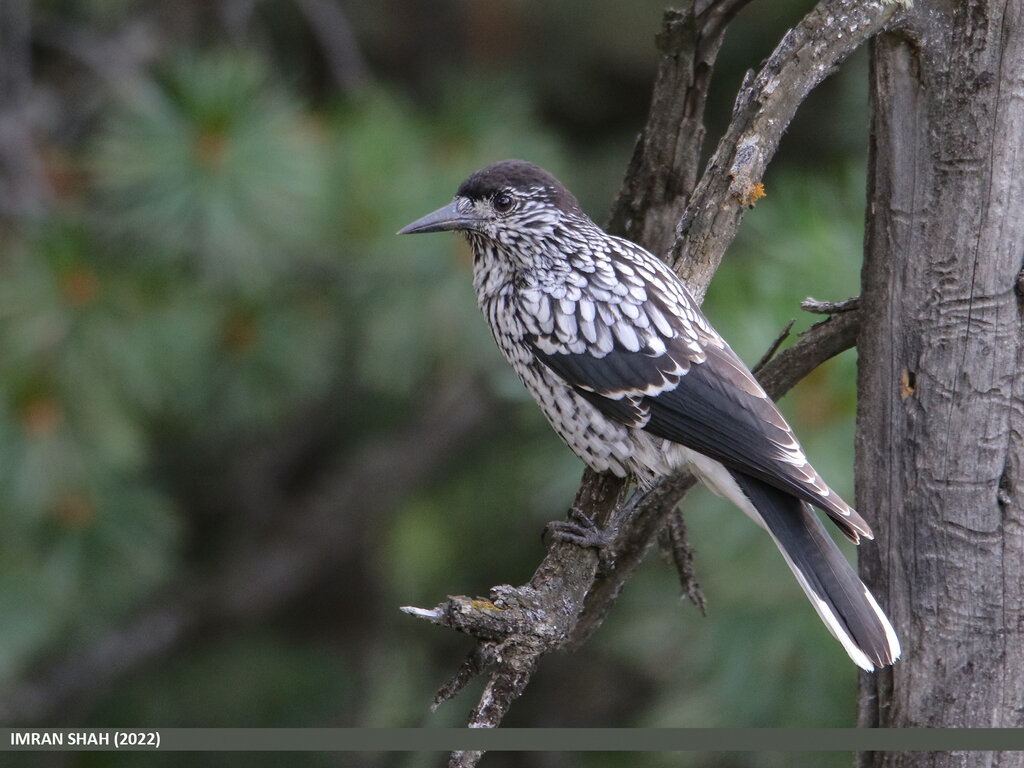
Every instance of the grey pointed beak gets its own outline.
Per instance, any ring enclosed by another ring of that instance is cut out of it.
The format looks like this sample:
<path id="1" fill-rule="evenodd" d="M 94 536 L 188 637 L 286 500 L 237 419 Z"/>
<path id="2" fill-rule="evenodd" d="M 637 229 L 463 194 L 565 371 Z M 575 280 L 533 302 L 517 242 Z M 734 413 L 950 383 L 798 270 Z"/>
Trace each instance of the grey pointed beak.
<path id="1" fill-rule="evenodd" d="M 457 208 L 456 202 L 454 199 L 451 203 L 415 221 L 398 231 L 397 235 L 446 231 L 472 230 L 479 228 L 479 220 L 473 215 L 460 212 Z"/>

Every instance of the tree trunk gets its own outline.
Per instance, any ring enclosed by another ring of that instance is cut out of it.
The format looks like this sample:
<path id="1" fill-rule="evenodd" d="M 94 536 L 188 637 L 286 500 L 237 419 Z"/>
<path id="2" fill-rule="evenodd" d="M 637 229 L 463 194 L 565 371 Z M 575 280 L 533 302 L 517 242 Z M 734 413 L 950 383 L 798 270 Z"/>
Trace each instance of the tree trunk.
<path id="1" fill-rule="evenodd" d="M 894 667 L 862 676 L 860 725 L 890 727 L 1023 727 L 1024 723 L 1024 397 L 1021 278 L 1024 232 L 1024 34 L 1019 3 L 917 1 L 904 26 L 877 39 L 873 46 L 871 84 L 872 114 L 862 328 L 858 343 L 857 506 L 874 527 L 878 541 L 861 548 L 861 571 L 893 619 L 903 645 L 903 658 Z M 1024 766 L 1021 753 L 864 753 L 860 766 Z"/>

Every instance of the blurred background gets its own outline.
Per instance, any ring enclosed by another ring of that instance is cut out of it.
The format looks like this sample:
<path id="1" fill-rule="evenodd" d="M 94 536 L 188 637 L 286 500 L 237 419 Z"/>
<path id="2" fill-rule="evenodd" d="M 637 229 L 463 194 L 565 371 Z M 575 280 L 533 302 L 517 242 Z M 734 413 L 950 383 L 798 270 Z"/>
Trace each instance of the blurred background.
<path id="1" fill-rule="evenodd" d="M 468 249 L 457 236 L 395 238 L 397 228 L 447 202 L 468 173 L 505 156 L 532 159 L 561 177 L 597 222 L 605 220 L 646 113 L 664 0 L 528 2 L 385 0 L 2 0 L 0 18 L 0 723 L 57 726 L 289 726 L 442 727 L 462 725 L 481 684 L 430 713 L 430 699 L 472 647 L 469 640 L 399 613 L 401 605 L 433 606 L 449 594 L 484 595 L 493 584 L 526 582 L 543 553 L 542 526 L 565 515 L 582 471 L 502 361 L 475 306 Z M 599 633 L 578 653 L 546 658 L 507 726 L 852 726 L 856 716 L 856 669 L 817 618 L 769 539 L 736 510 L 700 490 L 683 505 L 709 615 L 681 601 L 675 572 L 653 550 Z M 805 329 L 801 298 L 840 299 L 858 293 L 867 136 L 866 53 L 861 51 L 805 102 L 766 178 L 767 197 L 750 212 L 708 294 L 705 311 L 750 365 L 792 317 Z M 781 403 L 819 470 L 851 500 L 856 361 L 851 351 L 818 370 Z M 756 67 L 811 1 L 752 2 L 731 27 L 712 83 L 707 153 L 714 147 L 745 69 Z M 850 754 L 522 754 L 485 757 L 488 766 L 848 766 Z M 235 765 L 238 755 L 96 754 L 13 757 L 11 764 L 52 766 Z M 431 766 L 440 755 L 293 755 L 287 765 Z M 249 755 L 244 765 L 280 765 L 280 757 Z"/>

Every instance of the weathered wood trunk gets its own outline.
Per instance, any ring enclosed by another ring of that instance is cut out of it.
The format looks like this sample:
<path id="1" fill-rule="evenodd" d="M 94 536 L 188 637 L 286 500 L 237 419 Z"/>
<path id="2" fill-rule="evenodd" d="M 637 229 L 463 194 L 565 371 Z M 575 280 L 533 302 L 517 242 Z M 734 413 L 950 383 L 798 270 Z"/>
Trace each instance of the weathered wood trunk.
<path id="1" fill-rule="evenodd" d="M 890 727 L 1024 727 L 1024 364 L 1021 273 L 1024 244 L 1024 17 L 1020 3 L 917 1 L 905 27 L 876 39 L 872 53 L 872 113 L 862 331 L 858 342 L 860 366 L 857 442 L 857 506 L 875 528 L 879 541 L 861 548 L 861 571 L 894 621 L 905 651 L 895 667 L 862 677 L 860 725 Z M 1022 754 L 864 753 L 861 766 L 1024 765 Z"/>

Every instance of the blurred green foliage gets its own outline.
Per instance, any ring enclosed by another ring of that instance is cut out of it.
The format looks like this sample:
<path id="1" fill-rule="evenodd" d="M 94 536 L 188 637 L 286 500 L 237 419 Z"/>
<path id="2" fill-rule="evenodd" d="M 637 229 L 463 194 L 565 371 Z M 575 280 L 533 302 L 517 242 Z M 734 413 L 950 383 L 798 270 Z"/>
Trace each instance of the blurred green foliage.
<path id="1" fill-rule="evenodd" d="M 440 189 L 453 189 L 460 169 L 484 162 L 498 147 L 554 162 L 557 149 L 531 124 L 521 104 L 503 98 L 489 114 L 516 115 L 440 135 L 398 99 L 378 90 L 327 114 L 299 111 L 249 54 L 189 54 L 168 62 L 131 102 L 114 105 L 85 155 L 90 193 L 10 237 L 2 267 L 4 411 L 0 502 L 10 522 L 1 569 L 39 567 L 52 557 L 52 572 L 22 577 L 51 599 L 11 589 L 4 602 L 34 604 L 48 618 L 50 634 L 66 631 L 64 611 L 130 604 L 167 576 L 177 549 L 173 503 L 151 476 L 154 443 L 165 436 L 222 444 L 271 424 L 337 383 L 382 399 L 408 397 L 440 370 L 477 365 L 475 358 L 498 360 L 473 305 L 465 255 L 453 241 L 427 241 L 412 259 L 391 234 Z M 0 624 L 0 632 L 25 635 L 25 641 L 2 637 L 0 668 L 10 674 L 43 641 L 41 619 Z M 112 590 L 102 572 L 123 573 L 125 568 L 139 576 Z M 20 583 L 13 571 L 0 587 Z"/>
<path id="2" fill-rule="evenodd" d="M 116 106 L 98 132 L 91 170 L 97 196 L 97 214 L 142 258 L 180 260 L 209 280 L 252 290 L 281 276 L 292 260 L 317 245 L 317 219 L 325 199 L 325 171 L 314 125 L 304 118 L 285 91 L 270 81 L 263 62 L 252 54 L 223 52 L 211 54 L 185 53 L 168 63 L 155 80 L 136 89 L 131 100 Z"/>
<path id="3" fill-rule="evenodd" d="M 185 573 L 206 573 L 231 551 L 231 500 L 202 497 L 242 445 L 274 440 L 281 425 L 315 403 L 341 397 L 346 416 L 336 441 L 352 454 L 413 417 L 426 392 L 473 373 L 513 404 L 502 433 L 372 526 L 352 582 L 329 585 L 352 604 L 315 594 L 254 625 L 229 626 L 105 696 L 80 725 L 241 726 L 457 726 L 476 688 L 431 715 L 428 698 L 468 651 L 468 643 L 398 614 L 397 605 L 432 605 L 450 593 L 484 593 L 493 584 L 526 581 L 541 554 L 542 524 L 565 513 L 582 466 L 554 436 L 496 351 L 474 304 L 468 250 L 457 237 L 395 238 L 398 227 L 447 201 L 467 173 L 500 157 L 527 157 L 558 174 L 600 221 L 628 159 L 630 130 L 583 141 L 543 117 L 540 92 L 560 87 L 491 65 L 450 72 L 425 104 L 391 84 L 375 84 L 339 99 L 321 99 L 302 79 L 280 71 L 265 50 L 196 41 L 158 55 L 142 77 L 104 102 L 82 135 L 50 160 L 59 195 L 44 216 L 3 229 L 0 274 L 0 686 L 56 654 L 75 651 L 116 626 Z M 844 726 L 855 722 L 855 669 L 821 624 L 767 537 L 733 508 L 700 491 L 684 507 L 710 615 L 680 604 L 675 573 L 653 553 L 591 643 L 573 656 L 547 659 L 508 725 L 699 726 Z M 706 312 L 745 360 L 753 364 L 808 295 L 836 300 L 858 292 L 864 178 L 862 170 L 842 156 L 808 168 L 772 170 L 765 198 L 748 216 L 707 297 Z M 815 373 L 782 403 L 820 472 L 851 498 L 855 360 L 850 352 Z M 840 765 L 849 755 L 619 756 L 595 754 L 549 765 Z M 93 3 L 76 14 L 106 24 L 131 3 Z M 374 756 L 366 765 L 431 765 L 425 756 Z M 136 756 L 81 756 L 80 765 L 136 765 Z M 842 100 L 846 129 L 863 107 L 855 92 Z M 308 755 L 296 765 L 363 764 Z M 213 755 L 187 765 L 230 765 L 237 758 Z M 607 17 L 598 32 L 609 45 L 619 30 Z M 638 53 L 622 49 L 612 59 L 628 69 Z M 493 755 L 493 766 L 520 764 L 514 756 Z M 279 764 L 249 756 L 245 765 Z"/>

